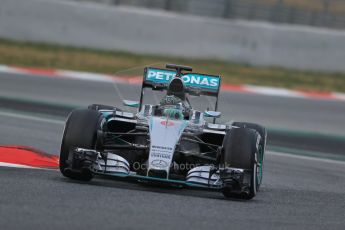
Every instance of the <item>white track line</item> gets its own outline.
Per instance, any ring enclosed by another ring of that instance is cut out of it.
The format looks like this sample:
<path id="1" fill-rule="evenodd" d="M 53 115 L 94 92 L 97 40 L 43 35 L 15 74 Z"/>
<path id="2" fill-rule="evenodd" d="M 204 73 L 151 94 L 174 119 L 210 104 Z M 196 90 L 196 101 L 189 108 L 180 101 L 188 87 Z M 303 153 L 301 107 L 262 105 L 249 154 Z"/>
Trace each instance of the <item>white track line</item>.
<path id="1" fill-rule="evenodd" d="M 46 168 L 34 167 L 20 164 L 8 163 L 4 162 L 0 162 L 0 167 L 14 168 L 27 169 L 44 170 L 52 171 L 56 171 L 59 169 L 51 168 Z"/>
<path id="2" fill-rule="evenodd" d="M 265 154 L 282 157 L 286 157 L 291 158 L 303 160 L 317 161 L 318 162 L 327 163 L 338 164 L 345 165 L 345 161 L 340 161 L 329 159 L 321 158 L 317 157 L 305 156 L 292 154 L 288 153 L 284 153 L 272 151 L 268 151 Z"/>
<path id="3" fill-rule="evenodd" d="M 5 167 L 18 168 L 22 168 L 37 169 L 41 169 L 39 168 L 30 166 L 18 164 L 10 163 L 0 162 L 0 167 Z"/>
<path id="4" fill-rule="evenodd" d="M 24 119 L 29 120 L 41 122 L 52 123 L 52 124 L 63 125 L 65 124 L 65 121 L 63 121 L 55 119 L 49 118 L 45 118 L 37 116 L 22 114 L 15 113 L 11 112 L 0 111 L 0 116 L 4 116 L 14 118 Z"/>

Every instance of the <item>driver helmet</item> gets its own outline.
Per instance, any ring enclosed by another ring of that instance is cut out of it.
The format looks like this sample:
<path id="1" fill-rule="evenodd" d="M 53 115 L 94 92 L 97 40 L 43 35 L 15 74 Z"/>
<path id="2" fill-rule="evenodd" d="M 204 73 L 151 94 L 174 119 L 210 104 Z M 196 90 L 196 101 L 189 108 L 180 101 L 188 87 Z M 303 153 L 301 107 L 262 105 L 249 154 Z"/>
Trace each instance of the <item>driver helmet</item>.
<path id="1" fill-rule="evenodd" d="M 175 119 L 183 119 L 184 115 L 186 112 L 186 108 L 184 101 L 186 100 L 185 89 L 184 84 L 181 78 L 174 78 L 170 83 L 168 87 L 167 94 L 161 101 L 160 104 L 163 108 L 163 114 L 168 117 Z"/>
<path id="2" fill-rule="evenodd" d="M 168 95 L 172 95 L 176 97 L 177 97 L 183 101 L 185 101 L 186 97 L 185 92 L 185 87 L 183 82 L 181 78 L 174 78 L 170 83 L 168 87 L 167 94 Z"/>

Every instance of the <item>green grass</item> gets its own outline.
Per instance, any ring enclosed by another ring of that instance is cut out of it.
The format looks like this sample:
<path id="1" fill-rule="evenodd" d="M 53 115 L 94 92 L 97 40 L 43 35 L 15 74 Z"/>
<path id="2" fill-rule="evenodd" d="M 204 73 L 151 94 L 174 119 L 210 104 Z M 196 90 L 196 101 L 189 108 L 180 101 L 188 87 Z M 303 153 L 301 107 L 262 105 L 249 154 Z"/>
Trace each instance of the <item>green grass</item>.
<path id="1" fill-rule="evenodd" d="M 345 92 L 345 73 L 336 73 L 332 74 L 290 70 L 279 68 L 254 67 L 248 65 L 231 63 L 222 61 L 175 58 L 161 56 L 143 55 L 114 51 L 106 51 L 45 44 L 18 42 L 0 39 L 0 64 L 12 65 L 26 67 L 55 68 L 113 74 L 121 70 L 141 66 L 145 66 L 154 63 L 175 63 L 193 66 L 195 71 L 205 73 L 221 75 L 224 82 L 235 84 L 246 84 L 270 86 L 304 90 L 331 91 Z"/>

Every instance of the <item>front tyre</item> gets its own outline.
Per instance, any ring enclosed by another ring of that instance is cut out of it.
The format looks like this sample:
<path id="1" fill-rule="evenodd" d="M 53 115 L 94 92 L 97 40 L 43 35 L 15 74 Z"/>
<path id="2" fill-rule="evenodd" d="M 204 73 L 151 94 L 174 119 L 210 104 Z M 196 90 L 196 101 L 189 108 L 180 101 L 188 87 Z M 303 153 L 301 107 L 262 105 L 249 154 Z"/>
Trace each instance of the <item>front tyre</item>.
<path id="1" fill-rule="evenodd" d="M 261 137 L 259 145 L 259 149 L 257 159 L 258 162 L 257 167 L 257 181 L 256 179 L 258 191 L 261 185 L 263 176 L 264 159 L 265 149 L 266 149 L 267 133 L 266 128 L 261 125 L 253 123 L 243 122 L 235 122 L 231 125 L 241 128 L 245 128 L 252 129 L 256 131 L 260 134 Z"/>
<path id="2" fill-rule="evenodd" d="M 224 187 L 222 191 L 224 196 L 229 198 L 252 199 L 256 195 L 258 187 L 257 178 L 257 158 L 258 148 L 260 140 L 260 135 L 256 131 L 252 129 L 242 128 L 233 128 L 226 133 L 223 142 L 223 149 L 220 161 L 222 167 L 227 167 L 232 168 L 243 169 L 244 171 L 243 177 L 242 181 L 235 181 L 232 179 L 228 180 L 227 175 L 223 178 L 221 177 L 224 183 Z"/>
<path id="3" fill-rule="evenodd" d="M 73 179 L 87 181 L 92 179 L 92 173 L 88 170 L 83 170 L 77 171 L 73 170 L 69 167 L 71 163 L 70 154 L 70 150 L 77 147 L 80 148 L 91 149 L 95 148 L 97 132 L 98 127 L 100 123 L 101 115 L 98 111 L 86 109 L 79 109 L 72 111 L 68 117 L 63 134 L 60 155 L 59 165 L 61 173 L 66 177 Z"/>

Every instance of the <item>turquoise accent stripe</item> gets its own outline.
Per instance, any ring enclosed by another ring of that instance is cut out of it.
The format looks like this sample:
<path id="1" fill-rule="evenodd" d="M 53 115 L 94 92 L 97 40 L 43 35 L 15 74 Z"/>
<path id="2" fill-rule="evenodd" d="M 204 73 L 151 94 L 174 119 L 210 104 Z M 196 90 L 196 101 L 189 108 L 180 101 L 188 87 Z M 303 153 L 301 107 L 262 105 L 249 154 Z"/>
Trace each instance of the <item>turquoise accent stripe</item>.
<path id="1" fill-rule="evenodd" d="M 149 128 L 151 134 L 153 127 L 153 117 L 150 117 L 149 124 Z"/>

